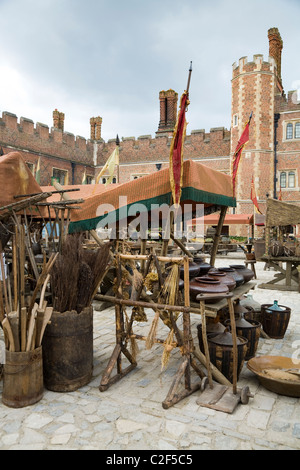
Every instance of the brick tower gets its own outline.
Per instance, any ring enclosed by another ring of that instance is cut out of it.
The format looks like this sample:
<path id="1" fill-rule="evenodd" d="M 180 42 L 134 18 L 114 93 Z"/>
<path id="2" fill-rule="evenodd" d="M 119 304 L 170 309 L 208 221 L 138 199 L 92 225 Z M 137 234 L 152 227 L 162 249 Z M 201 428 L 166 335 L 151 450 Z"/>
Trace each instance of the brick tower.
<path id="1" fill-rule="evenodd" d="M 268 31 L 269 43 L 269 59 L 265 62 L 263 56 L 259 54 L 253 56 L 253 60 L 249 63 L 247 57 L 243 57 L 239 60 L 239 64 L 233 63 L 232 87 L 231 130 L 231 162 L 238 140 L 251 113 L 253 113 L 250 126 L 250 138 L 244 149 L 239 167 L 236 188 L 236 194 L 237 204 L 236 213 L 253 213 L 253 206 L 250 196 L 251 182 L 253 178 L 260 208 L 264 214 L 266 198 L 274 196 L 275 169 L 274 146 L 275 99 L 277 95 L 282 93 L 281 76 L 281 59 L 282 41 L 277 28 L 272 28 Z"/>

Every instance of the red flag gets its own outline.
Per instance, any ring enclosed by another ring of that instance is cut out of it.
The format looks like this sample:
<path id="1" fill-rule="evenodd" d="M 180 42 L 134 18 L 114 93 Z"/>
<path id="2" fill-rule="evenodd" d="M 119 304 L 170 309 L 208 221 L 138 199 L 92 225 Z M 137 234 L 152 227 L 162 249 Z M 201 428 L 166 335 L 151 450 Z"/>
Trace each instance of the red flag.
<path id="1" fill-rule="evenodd" d="M 235 186 L 237 173 L 240 160 L 243 149 L 245 145 L 249 140 L 249 130 L 252 114 L 252 112 L 248 121 L 245 126 L 244 130 L 239 140 L 233 157 L 232 168 L 232 177 L 233 195 L 235 198 Z"/>
<path id="2" fill-rule="evenodd" d="M 255 207 L 256 212 L 260 214 L 262 214 L 262 213 L 259 208 L 257 198 L 254 183 L 253 178 L 252 176 L 251 188 L 251 192 L 250 197 Z"/>
<path id="3" fill-rule="evenodd" d="M 188 93 L 186 90 L 182 95 L 180 102 L 180 107 L 174 132 L 170 150 L 170 160 L 169 164 L 170 178 L 170 182 L 172 193 L 173 199 L 173 203 L 177 208 L 180 202 L 183 173 L 183 147 L 186 131 L 186 125 L 187 125 L 185 116 L 187 107 L 189 103 L 188 98 Z"/>

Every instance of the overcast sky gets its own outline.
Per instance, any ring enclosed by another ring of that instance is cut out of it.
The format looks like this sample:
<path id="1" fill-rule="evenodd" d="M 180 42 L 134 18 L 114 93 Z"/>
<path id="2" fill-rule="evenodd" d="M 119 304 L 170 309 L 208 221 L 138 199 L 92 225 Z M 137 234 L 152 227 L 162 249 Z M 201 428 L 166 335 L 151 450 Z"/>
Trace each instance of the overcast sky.
<path id="1" fill-rule="evenodd" d="M 0 44 L 0 112 L 7 111 L 53 127 L 52 113 L 55 108 L 65 113 L 65 131 L 88 138 L 90 137 L 90 117 L 102 116 L 102 137 L 106 140 L 114 138 L 151 134 L 154 138 L 159 122 L 159 90 L 174 89 L 180 97 L 186 87 L 190 62 L 194 62 L 190 88 L 190 104 L 187 116 L 188 124 L 187 133 L 194 129 L 204 129 L 208 132 L 213 126 L 230 128 L 232 64 L 245 55 L 252 61 L 253 54 L 262 54 L 268 60 L 268 45 L 267 30 L 271 27 L 278 27 L 283 40 L 282 75 L 285 91 L 300 88 L 300 0 L 84 0 L 0 0 L 1 37 Z"/>

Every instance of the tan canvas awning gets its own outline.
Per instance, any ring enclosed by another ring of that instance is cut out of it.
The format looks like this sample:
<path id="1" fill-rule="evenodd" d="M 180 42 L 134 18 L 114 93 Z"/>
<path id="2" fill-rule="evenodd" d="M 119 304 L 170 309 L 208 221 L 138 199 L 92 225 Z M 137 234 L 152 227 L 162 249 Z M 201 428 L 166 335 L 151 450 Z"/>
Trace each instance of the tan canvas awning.
<path id="1" fill-rule="evenodd" d="M 267 199 L 266 223 L 266 227 L 281 226 L 293 225 L 300 224 L 300 207 L 293 204 L 283 202 L 278 200 L 272 199 Z"/>

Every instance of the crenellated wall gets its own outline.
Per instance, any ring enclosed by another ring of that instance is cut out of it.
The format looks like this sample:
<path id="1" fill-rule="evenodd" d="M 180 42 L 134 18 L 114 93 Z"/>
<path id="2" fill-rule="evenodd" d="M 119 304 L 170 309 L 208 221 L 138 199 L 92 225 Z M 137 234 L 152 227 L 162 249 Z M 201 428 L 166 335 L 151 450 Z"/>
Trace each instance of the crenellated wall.
<path id="1" fill-rule="evenodd" d="M 95 177 L 107 160 L 116 145 L 116 139 L 111 139 L 105 142 L 98 133 L 98 140 L 84 138 L 64 131 L 57 127 L 50 127 L 39 122 L 35 125 L 33 121 L 22 116 L 19 121 L 17 115 L 4 111 L 0 120 L 0 145 L 6 153 L 13 150 L 17 150 L 21 152 L 27 162 L 36 166 L 39 159 L 41 166 L 41 185 L 50 185 L 52 174 L 52 169 L 57 168 L 68 171 L 68 182 L 72 184 L 80 184 L 85 169 L 88 175 Z M 168 165 L 172 133 L 157 133 L 153 138 L 150 134 L 136 137 L 122 137 L 120 144 L 120 182 L 129 181 L 133 175 L 148 174 L 156 169 L 156 164 Z M 214 159 L 221 159 L 215 164 L 221 171 L 229 171 L 230 133 L 226 128 L 211 128 L 207 133 L 204 129 L 194 130 L 186 137 L 184 145 L 184 158 L 206 161 L 209 166 L 213 166 Z M 54 116 L 54 125 L 57 119 L 57 114 L 62 115 L 55 109 Z M 91 118 L 91 129 L 95 122 L 95 118 Z M 102 120 L 98 118 L 100 125 Z"/>
<path id="2" fill-rule="evenodd" d="M 85 166 L 90 174 L 94 175 L 94 143 L 82 137 L 66 132 L 54 127 L 50 128 L 46 125 L 38 122 L 35 126 L 33 121 L 22 116 L 19 121 L 16 115 L 8 112 L 3 112 L 0 121 L 0 144 L 6 154 L 9 151 L 16 150 L 20 151 L 27 162 L 36 165 L 39 158 L 41 162 L 41 185 L 49 185 L 52 174 L 52 167 L 62 169 L 69 172 L 69 182 L 80 183 Z"/>

